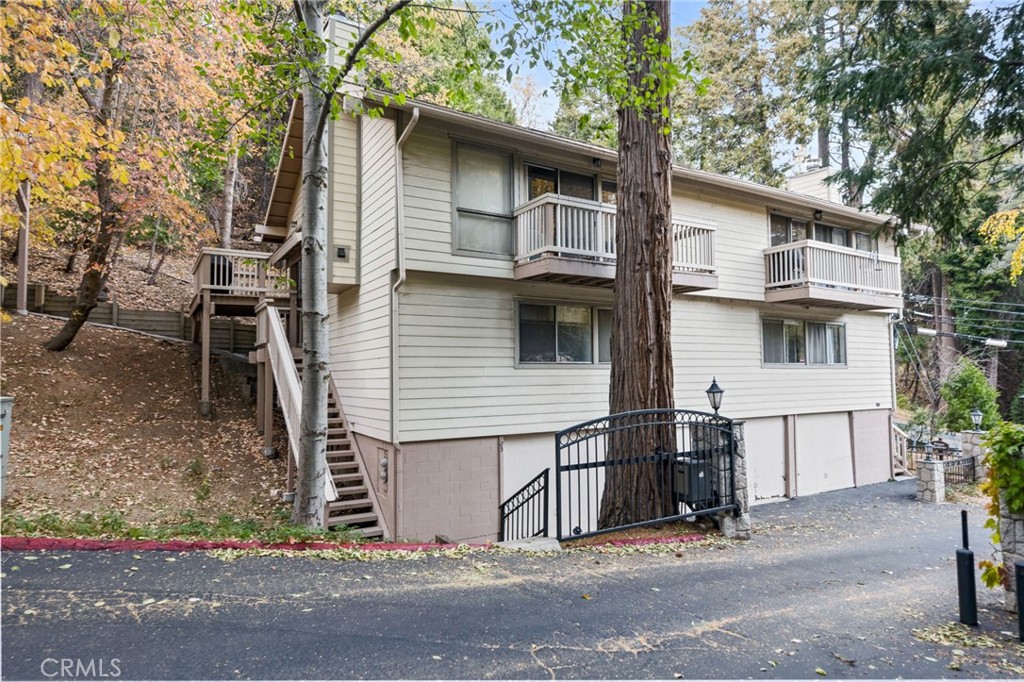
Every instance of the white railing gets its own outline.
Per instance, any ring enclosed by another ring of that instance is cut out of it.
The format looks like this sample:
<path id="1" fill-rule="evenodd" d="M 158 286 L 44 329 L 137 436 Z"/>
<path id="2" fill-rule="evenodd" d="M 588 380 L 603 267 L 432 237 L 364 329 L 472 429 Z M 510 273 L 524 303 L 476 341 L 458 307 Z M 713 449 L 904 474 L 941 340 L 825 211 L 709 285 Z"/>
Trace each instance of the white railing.
<path id="1" fill-rule="evenodd" d="M 914 460 L 909 451 L 909 435 L 894 424 L 892 426 L 892 436 L 893 440 L 892 451 L 892 471 L 893 475 L 900 474 L 910 475 L 910 471 L 914 466 Z"/>
<path id="2" fill-rule="evenodd" d="M 263 304 L 257 307 L 257 347 L 264 346 L 277 391 L 278 402 L 284 417 L 290 452 L 297 470 L 299 466 L 301 415 L 301 382 L 299 376 L 279 311 L 274 306 Z M 337 499 L 337 491 L 332 478 L 328 472 L 324 486 L 325 499 L 329 502 Z M 325 460 L 323 464 L 324 470 L 330 472 Z"/>
<path id="3" fill-rule="evenodd" d="M 866 293 L 898 296 L 902 295 L 899 258 L 838 246 L 823 242 L 806 240 L 765 249 L 766 288 L 771 289 L 808 285 L 830 287 Z"/>
<path id="4" fill-rule="evenodd" d="M 195 294 L 207 289 L 216 294 L 239 296 L 272 297 L 288 297 L 290 283 L 285 269 L 268 267 L 268 253 L 206 247 L 202 249 L 193 267 L 193 280 Z"/>
<path id="5" fill-rule="evenodd" d="M 518 207 L 514 212 L 516 232 L 516 262 L 525 262 L 543 255 L 553 255 L 582 258 L 614 263 L 616 256 L 616 206 L 552 194 L 545 194 Z M 672 218 L 673 270 L 714 274 L 714 227 L 694 225 L 678 218 Z"/>

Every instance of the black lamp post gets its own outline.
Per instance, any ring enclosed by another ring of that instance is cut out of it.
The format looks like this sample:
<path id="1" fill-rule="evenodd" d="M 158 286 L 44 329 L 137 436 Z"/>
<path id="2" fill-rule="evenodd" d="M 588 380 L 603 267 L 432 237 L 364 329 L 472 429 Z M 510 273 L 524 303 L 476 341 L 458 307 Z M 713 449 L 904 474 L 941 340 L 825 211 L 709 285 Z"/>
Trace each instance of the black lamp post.
<path id="1" fill-rule="evenodd" d="M 980 430 L 980 428 L 984 415 L 981 410 L 977 406 L 971 411 L 970 416 L 975 426 L 975 430 Z"/>
<path id="2" fill-rule="evenodd" d="M 712 383 L 706 392 L 709 402 L 714 411 L 715 415 L 717 415 L 721 406 L 724 390 L 718 385 L 715 377 L 713 377 Z"/>

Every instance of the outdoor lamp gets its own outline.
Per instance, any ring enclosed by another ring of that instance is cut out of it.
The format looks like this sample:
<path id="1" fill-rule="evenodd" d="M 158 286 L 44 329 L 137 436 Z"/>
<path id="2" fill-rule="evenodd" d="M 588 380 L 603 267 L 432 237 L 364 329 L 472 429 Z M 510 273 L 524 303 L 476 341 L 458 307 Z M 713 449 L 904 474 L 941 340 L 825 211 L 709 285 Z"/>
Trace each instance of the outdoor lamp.
<path id="1" fill-rule="evenodd" d="M 978 407 L 976 407 L 971 411 L 970 416 L 974 424 L 976 430 L 980 430 L 980 428 L 984 415 Z"/>
<path id="2" fill-rule="evenodd" d="M 714 411 L 716 416 L 721 406 L 724 390 L 718 385 L 715 377 L 713 377 L 712 383 L 706 392 L 709 402 Z"/>

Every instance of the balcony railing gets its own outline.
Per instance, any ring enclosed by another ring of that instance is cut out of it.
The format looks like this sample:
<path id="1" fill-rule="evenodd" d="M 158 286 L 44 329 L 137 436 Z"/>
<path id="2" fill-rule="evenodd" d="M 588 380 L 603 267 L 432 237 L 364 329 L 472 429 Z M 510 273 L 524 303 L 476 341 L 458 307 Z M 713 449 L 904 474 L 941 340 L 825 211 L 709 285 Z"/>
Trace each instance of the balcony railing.
<path id="1" fill-rule="evenodd" d="M 556 256 L 603 262 L 613 264 L 616 258 L 616 206 L 552 194 L 544 194 L 517 208 L 514 213 L 516 230 L 516 263 L 521 263 L 544 256 Z M 673 270 L 680 272 L 714 274 L 714 227 L 690 224 L 682 219 L 672 218 Z"/>
<path id="2" fill-rule="evenodd" d="M 193 267 L 194 291 L 196 295 L 207 289 L 213 294 L 248 297 L 288 297 L 290 283 L 286 270 L 268 266 L 269 253 L 215 248 L 203 248 Z"/>
<path id="3" fill-rule="evenodd" d="M 803 286 L 822 287 L 875 295 L 898 297 L 902 295 L 899 258 L 838 246 L 823 242 L 806 240 L 765 249 L 766 289 L 773 290 Z"/>

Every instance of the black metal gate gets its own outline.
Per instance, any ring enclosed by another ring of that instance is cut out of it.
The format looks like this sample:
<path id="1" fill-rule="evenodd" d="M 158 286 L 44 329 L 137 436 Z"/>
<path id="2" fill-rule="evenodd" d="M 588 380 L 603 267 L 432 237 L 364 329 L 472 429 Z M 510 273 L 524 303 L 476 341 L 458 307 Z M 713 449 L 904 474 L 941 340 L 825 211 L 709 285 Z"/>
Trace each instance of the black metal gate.
<path id="1" fill-rule="evenodd" d="M 612 415 L 573 426 L 556 433 L 556 523 L 558 540 L 565 540 L 633 527 L 692 518 L 738 508 L 734 495 L 735 485 L 734 457 L 735 445 L 732 420 L 713 414 L 685 410 L 665 409 L 635 411 Z M 646 493 L 637 494 L 630 484 L 641 477 L 647 482 Z M 622 514 L 612 514 L 603 506 L 613 503 L 619 508 L 633 506 Z M 626 515 L 632 522 L 610 525 L 607 518 Z M 657 512 L 645 512 L 651 497 L 658 497 Z"/>

